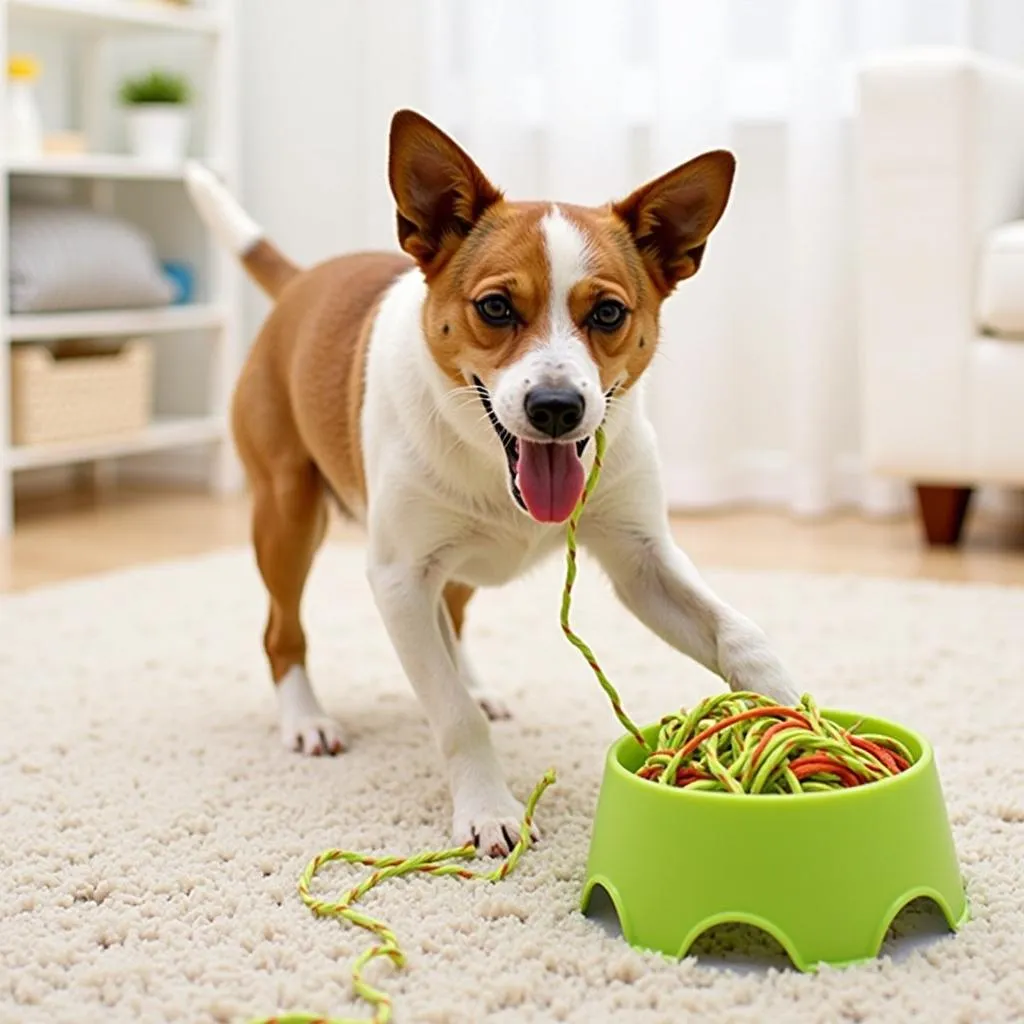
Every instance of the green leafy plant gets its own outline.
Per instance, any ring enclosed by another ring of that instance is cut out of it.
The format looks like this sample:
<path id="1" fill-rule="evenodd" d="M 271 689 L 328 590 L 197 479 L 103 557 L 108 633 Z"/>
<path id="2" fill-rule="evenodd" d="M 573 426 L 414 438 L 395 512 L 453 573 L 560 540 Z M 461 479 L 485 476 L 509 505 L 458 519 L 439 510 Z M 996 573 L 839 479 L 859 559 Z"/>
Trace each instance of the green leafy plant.
<path id="1" fill-rule="evenodd" d="M 154 70 L 146 75 L 127 79 L 120 85 L 120 100 L 127 105 L 150 104 L 186 104 L 191 96 L 188 81 L 182 75 L 160 70 Z"/>

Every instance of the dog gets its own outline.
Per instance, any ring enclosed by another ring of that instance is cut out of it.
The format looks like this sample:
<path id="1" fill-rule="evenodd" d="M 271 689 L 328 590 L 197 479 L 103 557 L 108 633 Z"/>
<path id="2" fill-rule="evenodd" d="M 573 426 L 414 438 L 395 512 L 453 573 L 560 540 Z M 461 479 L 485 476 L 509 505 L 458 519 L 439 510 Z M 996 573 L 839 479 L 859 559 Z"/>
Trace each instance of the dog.
<path id="1" fill-rule="evenodd" d="M 254 553 L 271 602 L 263 641 L 277 695 L 282 742 L 305 755 L 338 754 L 347 744 L 341 726 L 324 713 L 308 677 L 300 603 L 308 571 L 326 531 L 330 499 L 367 528 L 367 578 L 388 635 L 428 718 L 448 776 L 456 844 L 472 842 L 483 856 L 505 856 L 518 838 L 524 808 L 509 789 L 493 746 L 489 719 L 508 715 L 503 702 L 479 687 L 461 639 L 467 604 L 476 588 L 503 585 L 565 545 L 565 524 L 582 494 L 600 426 L 608 439 L 603 474 L 579 526 L 579 541 L 603 567 L 623 604 L 656 635 L 739 690 L 752 690 L 789 705 L 798 699 L 789 675 L 758 626 L 715 595 L 672 539 L 653 429 L 645 414 L 642 381 L 659 345 L 659 309 L 678 284 L 696 273 L 731 193 L 736 160 L 727 150 L 706 152 L 603 207 L 509 201 L 453 139 L 414 110 L 400 110 L 390 124 L 388 170 L 401 251 L 344 255 L 302 270 L 282 254 L 213 174 L 195 162 L 187 167 L 186 185 L 203 220 L 274 302 L 236 382 L 231 411 L 232 434 L 252 492 Z"/>

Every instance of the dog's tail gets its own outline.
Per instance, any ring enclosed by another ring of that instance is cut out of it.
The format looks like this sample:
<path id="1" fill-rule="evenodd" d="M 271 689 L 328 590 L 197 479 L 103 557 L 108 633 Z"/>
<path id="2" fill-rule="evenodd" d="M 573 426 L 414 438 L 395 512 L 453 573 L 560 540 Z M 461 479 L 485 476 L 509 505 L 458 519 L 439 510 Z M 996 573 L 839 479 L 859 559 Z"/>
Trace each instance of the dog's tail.
<path id="1" fill-rule="evenodd" d="M 237 256 L 249 274 L 271 298 L 276 298 L 288 283 L 301 270 L 264 237 L 263 230 L 242 207 L 232 194 L 210 170 L 196 161 L 188 161 L 185 170 L 185 183 L 193 203 L 203 220 L 222 244 Z"/>

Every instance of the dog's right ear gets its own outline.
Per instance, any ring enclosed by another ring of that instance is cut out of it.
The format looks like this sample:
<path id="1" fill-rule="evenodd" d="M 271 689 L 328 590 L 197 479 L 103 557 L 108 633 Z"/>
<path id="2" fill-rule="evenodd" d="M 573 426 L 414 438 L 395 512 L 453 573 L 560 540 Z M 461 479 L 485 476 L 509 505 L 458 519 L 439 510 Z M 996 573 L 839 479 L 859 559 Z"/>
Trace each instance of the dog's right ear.
<path id="1" fill-rule="evenodd" d="M 397 227 L 400 246 L 418 262 L 428 276 L 441 268 L 487 208 L 502 198 L 500 190 L 493 186 L 468 155 L 449 137 L 423 116 L 410 110 L 400 110 L 393 117 L 390 130 L 389 183 L 397 205 Z"/>

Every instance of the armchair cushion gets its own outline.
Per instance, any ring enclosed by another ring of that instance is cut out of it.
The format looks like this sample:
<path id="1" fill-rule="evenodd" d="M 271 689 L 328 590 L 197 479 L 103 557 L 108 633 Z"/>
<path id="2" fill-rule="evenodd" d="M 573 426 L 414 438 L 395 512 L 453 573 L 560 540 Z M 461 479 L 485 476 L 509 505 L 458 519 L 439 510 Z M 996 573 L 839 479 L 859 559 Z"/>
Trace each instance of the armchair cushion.
<path id="1" fill-rule="evenodd" d="M 977 294 L 977 317 L 980 329 L 1000 337 L 1018 337 L 1024 340 L 1024 219 L 994 228 L 986 234 L 981 247 Z"/>

